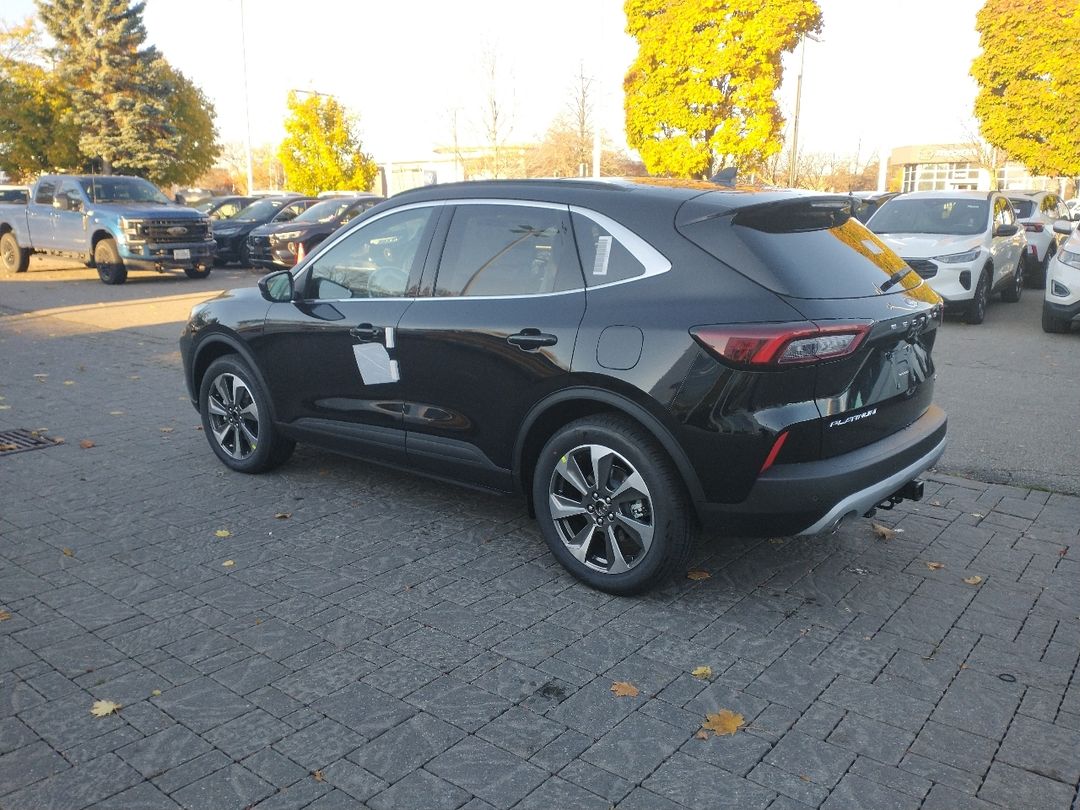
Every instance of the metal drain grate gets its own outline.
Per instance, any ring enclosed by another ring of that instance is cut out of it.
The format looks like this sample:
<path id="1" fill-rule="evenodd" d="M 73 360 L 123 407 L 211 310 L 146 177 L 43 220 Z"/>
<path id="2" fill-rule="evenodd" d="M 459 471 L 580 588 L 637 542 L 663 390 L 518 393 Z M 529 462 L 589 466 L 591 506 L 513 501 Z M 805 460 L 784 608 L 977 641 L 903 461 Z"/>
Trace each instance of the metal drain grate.
<path id="1" fill-rule="evenodd" d="M 0 456 L 8 455 L 20 452 L 55 446 L 59 443 L 35 431 L 24 429 L 16 429 L 8 431 L 0 431 Z"/>

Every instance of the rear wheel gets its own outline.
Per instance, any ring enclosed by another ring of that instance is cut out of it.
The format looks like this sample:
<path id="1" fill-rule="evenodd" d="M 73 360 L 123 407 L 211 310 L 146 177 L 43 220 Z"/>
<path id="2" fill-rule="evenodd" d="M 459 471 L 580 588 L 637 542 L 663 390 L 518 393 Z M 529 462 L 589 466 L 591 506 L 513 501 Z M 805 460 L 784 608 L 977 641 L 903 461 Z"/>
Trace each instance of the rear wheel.
<path id="1" fill-rule="evenodd" d="M 1013 277 L 1006 288 L 1002 292 L 1002 299 L 1004 302 L 1013 303 L 1019 302 L 1023 290 L 1025 270 L 1026 263 L 1022 254 L 1014 271 Z"/>
<path id="2" fill-rule="evenodd" d="M 1067 333 L 1071 331 L 1071 326 L 1070 322 L 1057 316 L 1044 304 L 1042 315 L 1042 328 L 1044 332 L 1051 333 Z"/>
<path id="3" fill-rule="evenodd" d="M 0 238 L 0 268 L 5 273 L 22 273 L 28 269 L 30 256 L 30 252 L 20 247 L 14 234 L 9 231 Z"/>
<path id="4" fill-rule="evenodd" d="M 240 265 L 246 268 L 251 268 L 251 263 L 250 252 L 245 241 L 239 249 L 238 256 Z"/>
<path id="5" fill-rule="evenodd" d="M 186 268 L 184 270 L 186 276 L 191 279 L 200 279 L 208 277 L 211 271 L 210 267 L 205 265 L 201 265 L 196 267 Z"/>
<path id="6" fill-rule="evenodd" d="M 984 270 L 980 276 L 972 299 L 969 303 L 965 319 L 967 323 L 975 325 L 983 323 L 988 303 L 990 284 L 988 268 Z"/>
<path id="7" fill-rule="evenodd" d="M 1028 273 L 1028 283 L 1032 288 L 1039 289 L 1044 289 L 1046 285 L 1046 281 L 1049 265 L 1056 252 L 1056 243 L 1052 241 L 1048 247 L 1044 259 L 1041 263 L 1032 262 L 1031 272 Z"/>
<path id="8" fill-rule="evenodd" d="M 539 526 L 552 553 L 572 574 L 593 587 L 613 594 L 630 594 L 646 589 L 685 568 L 692 547 L 693 533 L 688 497 L 671 461 L 662 448 L 638 425 L 620 416 L 596 416 L 575 421 L 562 428 L 548 442 L 537 459 L 533 481 L 533 498 Z"/>
<path id="9" fill-rule="evenodd" d="M 107 238 L 99 241 L 94 247 L 94 263 L 101 281 L 106 284 L 111 285 L 123 284 L 127 277 L 127 271 L 122 262 L 115 243 L 112 239 Z"/>

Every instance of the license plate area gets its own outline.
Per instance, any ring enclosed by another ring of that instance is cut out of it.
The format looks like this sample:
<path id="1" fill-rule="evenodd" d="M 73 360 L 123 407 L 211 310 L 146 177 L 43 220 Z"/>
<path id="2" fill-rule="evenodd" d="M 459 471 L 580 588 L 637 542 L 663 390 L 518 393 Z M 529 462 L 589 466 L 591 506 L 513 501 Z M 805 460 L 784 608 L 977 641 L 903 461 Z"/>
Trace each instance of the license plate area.
<path id="1" fill-rule="evenodd" d="M 191 252 L 190 249 L 174 249 L 173 254 L 173 258 L 176 260 L 190 260 L 191 256 Z"/>

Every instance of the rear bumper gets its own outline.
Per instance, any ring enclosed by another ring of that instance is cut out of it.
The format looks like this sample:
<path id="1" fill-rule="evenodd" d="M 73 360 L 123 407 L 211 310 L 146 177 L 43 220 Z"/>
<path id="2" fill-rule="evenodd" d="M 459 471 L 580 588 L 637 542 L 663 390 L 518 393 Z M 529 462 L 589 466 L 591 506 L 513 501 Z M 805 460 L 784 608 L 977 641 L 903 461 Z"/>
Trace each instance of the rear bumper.
<path id="1" fill-rule="evenodd" d="M 843 518 L 865 514 L 938 461 L 946 448 L 947 417 L 940 407 L 932 405 L 920 418 L 906 428 L 873 444 L 845 454 L 818 461 L 774 466 L 759 477 L 746 500 L 739 504 L 707 504 L 699 509 L 704 522 L 739 534 L 756 535 L 807 535 L 832 530 Z"/>

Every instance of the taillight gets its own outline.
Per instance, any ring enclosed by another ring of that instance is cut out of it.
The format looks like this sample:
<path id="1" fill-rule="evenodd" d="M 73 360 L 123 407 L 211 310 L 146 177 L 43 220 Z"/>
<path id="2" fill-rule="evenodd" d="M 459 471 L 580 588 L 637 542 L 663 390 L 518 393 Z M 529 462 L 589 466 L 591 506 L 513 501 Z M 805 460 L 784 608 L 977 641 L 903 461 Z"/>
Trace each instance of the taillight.
<path id="1" fill-rule="evenodd" d="M 703 347 L 724 361 L 738 365 L 769 366 L 812 363 L 849 355 L 856 350 L 870 329 L 870 323 L 842 323 L 822 325 L 807 322 L 778 324 L 701 326 L 693 328 L 689 332 Z"/>
<path id="2" fill-rule="evenodd" d="M 1023 223 L 1025 231 L 1029 232 L 1042 233 L 1044 230 L 1044 224 L 1040 222 L 1027 222 Z"/>

